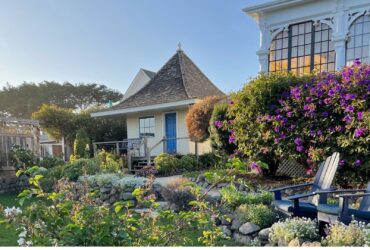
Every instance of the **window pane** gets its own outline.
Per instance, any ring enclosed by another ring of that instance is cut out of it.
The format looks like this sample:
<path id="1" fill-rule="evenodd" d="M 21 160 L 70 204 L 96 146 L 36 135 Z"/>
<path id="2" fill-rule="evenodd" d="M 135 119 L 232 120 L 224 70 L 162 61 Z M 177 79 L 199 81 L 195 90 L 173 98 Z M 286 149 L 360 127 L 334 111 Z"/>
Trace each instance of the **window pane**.
<path id="1" fill-rule="evenodd" d="M 288 58 L 288 49 L 283 49 L 282 52 L 282 59 L 284 59 Z"/>
<path id="2" fill-rule="evenodd" d="M 304 34 L 305 31 L 304 30 L 305 24 L 299 24 L 299 34 Z"/>
<path id="3" fill-rule="evenodd" d="M 347 49 L 347 54 L 346 52 L 347 56 L 347 59 L 352 59 L 350 60 L 354 59 L 354 49 Z"/>
<path id="4" fill-rule="evenodd" d="M 298 40 L 298 45 L 304 45 L 304 37 L 306 36 L 302 35 L 299 35 Z"/>
<path id="5" fill-rule="evenodd" d="M 305 37 L 305 44 L 311 44 L 311 34 L 306 34 Z"/>
<path id="6" fill-rule="evenodd" d="M 283 48 L 288 48 L 288 38 L 284 38 L 286 39 L 283 39 Z"/>
<path id="7" fill-rule="evenodd" d="M 310 33 L 312 29 L 312 23 L 311 22 L 307 22 L 305 25 L 305 31 L 306 33 Z"/>
<path id="8" fill-rule="evenodd" d="M 299 46 L 298 49 L 298 56 L 303 56 L 304 54 L 304 46 Z"/>
<path id="9" fill-rule="evenodd" d="M 321 52 L 322 51 L 323 52 L 327 52 L 328 50 L 328 42 L 322 42 Z"/>
<path id="10" fill-rule="evenodd" d="M 282 48 L 282 40 L 280 39 L 278 40 L 276 40 L 276 48 L 277 50 Z"/>
<path id="11" fill-rule="evenodd" d="M 305 55 L 310 55 L 311 53 L 311 45 L 305 45 L 305 53 L 304 51 Z"/>
<path id="12" fill-rule="evenodd" d="M 297 68 L 298 67 L 297 62 L 297 58 L 292 58 L 291 61 L 291 68 Z"/>
<path id="13" fill-rule="evenodd" d="M 298 35 L 298 26 L 297 25 L 293 25 L 292 28 L 292 34 L 293 36 Z"/>
<path id="14" fill-rule="evenodd" d="M 315 40 L 316 42 L 320 42 L 321 40 L 321 32 L 315 32 Z"/>
<path id="15" fill-rule="evenodd" d="M 292 36 L 292 46 L 297 46 L 298 44 L 298 36 L 294 36 L 293 38 Z"/>
<path id="16" fill-rule="evenodd" d="M 298 53 L 298 48 L 297 47 L 293 47 L 292 50 L 292 54 L 291 52 L 292 57 L 297 57 Z"/>
<path id="17" fill-rule="evenodd" d="M 362 35 L 358 35 L 360 36 L 355 36 L 355 47 L 359 47 L 362 46 Z"/>
<path id="18" fill-rule="evenodd" d="M 325 41 L 329 39 L 328 32 L 328 30 L 324 30 L 323 32 L 322 30 L 322 40 Z"/>
<path id="19" fill-rule="evenodd" d="M 355 25 L 355 35 L 359 35 L 363 33 L 363 24 L 361 23 L 359 23 Z"/>

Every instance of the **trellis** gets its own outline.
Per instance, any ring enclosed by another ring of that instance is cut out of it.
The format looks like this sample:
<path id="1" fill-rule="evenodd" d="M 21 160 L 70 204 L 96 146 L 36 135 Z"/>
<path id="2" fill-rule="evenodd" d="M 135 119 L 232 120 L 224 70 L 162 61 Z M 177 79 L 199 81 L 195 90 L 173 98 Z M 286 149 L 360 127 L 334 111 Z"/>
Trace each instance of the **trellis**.
<path id="1" fill-rule="evenodd" d="M 11 148 L 15 145 L 19 145 L 24 148 L 29 149 L 38 156 L 40 153 L 40 148 L 39 133 L 40 135 L 39 125 L 38 121 L 32 120 L 9 118 L 0 118 L 0 168 L 11 167 L 10 158 L 10 152 Z"/>

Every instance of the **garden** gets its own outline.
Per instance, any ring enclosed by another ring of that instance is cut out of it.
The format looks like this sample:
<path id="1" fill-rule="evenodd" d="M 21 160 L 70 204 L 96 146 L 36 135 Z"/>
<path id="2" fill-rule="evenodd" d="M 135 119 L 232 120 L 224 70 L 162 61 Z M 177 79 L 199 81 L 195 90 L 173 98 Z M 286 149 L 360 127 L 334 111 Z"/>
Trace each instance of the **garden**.
<path id="1" fill-rule="evenodd" d="M 306 183 L 314 180 L 321 162 L 338 151 L 340 157 L 338 167 L 332 186 L 338 190 L 347 189 L 363 189 L 370 180 L 370 67 L 355 59 L 353 66 L 348 66 L 336 73 L 320 72 L 305 76 L 298 76 L 288 73 L 262 74 L 249 82 L 240 90 L 227 97 L 209 97 L 191 107 L 187 115 L 187 126 L 191 140 L 198 142 L 210 140 L 213 152 L 202 155 L 180 155 L 160 154 L 154 160 L 154 164 L 143 168 L 134 175 L 127 172 L 123 156 L 102 149 L 93 156 L 91 152 L 91 139 L 85 129 L 79 129 L 74 136 L 73 153 L 68 163 L 50 156 L 40 160 L 30 151 L 17 146 L 12 148 L 12 159 L 19 178 L 27 179 L 27 184 L 18 192 L 0 194 L 0 245 L 7 246 L 247 246 L 370 246 L 370 220 L 360 221 L 355 219 L 348 223 L 334 221 L 324 226 L 321 232 L 317 219 L 300 216 L 285 217 L 275 209 L 275 198 L 270 189 Z M 277 172 L 284 159 L 294 160 L 306 171 L 305 175 L 300 177 L 279 176 Z M 360 195 L 349 203 L 351 211 L 362 208 Z M 284 198 L 297 194 L 308 192 L 307 187 L 301 184 L 299 191 L 283 193 Z M 338 206 L 340 197 L 333 195 L 326 200 L 332 206 Z M 368 207 L 361 213 L 370 213 Z"/>

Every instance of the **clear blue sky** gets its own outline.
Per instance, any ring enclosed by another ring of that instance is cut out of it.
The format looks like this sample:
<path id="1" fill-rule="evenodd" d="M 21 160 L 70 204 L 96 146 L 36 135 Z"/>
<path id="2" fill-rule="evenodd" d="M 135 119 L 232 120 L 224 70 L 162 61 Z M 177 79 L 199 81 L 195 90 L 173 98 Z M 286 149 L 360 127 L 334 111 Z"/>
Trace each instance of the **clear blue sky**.
<path id="1" fill-rule="evenodd" d="M 185 52 L 219 88 L 227 92 L 240 89 L 247 80 L 258 73 L 258 61 L 255 53 L 259 44 L 259 32 L 256 23 L 242 12 L 242 8 L 262 2 L 261 0 L 61 0 L 1 0 L 0 5 L 0 88 L 8 82 L 12 85 L 17 85 L 25 81 L 38 83 L 44 80 L 62 82 L 68 81 L 72 83 L 85 82 L 95 82 L 123 92 L 127 89 L 134 76 L 140 68 L 156 71 L 175 53 L 178 42 L 182 43 Z"/>

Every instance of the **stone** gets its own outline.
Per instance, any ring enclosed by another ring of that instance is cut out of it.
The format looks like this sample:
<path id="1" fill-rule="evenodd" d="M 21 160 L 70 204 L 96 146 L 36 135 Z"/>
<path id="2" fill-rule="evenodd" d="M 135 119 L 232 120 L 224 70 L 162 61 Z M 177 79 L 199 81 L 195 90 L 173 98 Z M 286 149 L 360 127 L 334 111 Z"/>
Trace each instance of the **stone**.
<path id="1" fill-rule="evenodd" d="M 296 238 L 294 239 L 289 242 L 288 247 L 299 247 L 303 244 L 303 240 L 299 238 Z"/>
<path id="2" fill-rule="evenodd" d="M 259 231 L 260 229 L 260 227 L 259 226 L 249 222 L 245 223 L 239 227 L 239 232 L 245 235 L 250 235 L 255 233 Z"/>
<path id="3" fill-rule="evenodd" d="M 101 194 L 100 198 L 101 198 L 102 201 L 105 201 L 109 199 L 109 194 Z"/>
<path id="4" fill-rule="evenodd" d="M 259 239 L 263 241 L 267 241 L 269 239 L 270 229 L 271 228 L 264 228 L 266 229 L 262 229 L 258 234 Z"/>
<path id="5" fill-rule="evenodd" d="M 305 242 L 300 246 L 305 247 L 321 247 L 321 243 L 316 241 L 315 242 L 311 242 L 307 241 L 309 242 Z"/>
<path id="6" fill-rule="evenodd" d="M 158 208 L 159 209 L 161 209 L 166 210 L 170 208 L 170 203 L 169 202 L 165 202 L 161 201 L 163 202 L 157 202 L 160 204 Z"/>
<path id="7" fill-rule="evenodd" d="M 115 194 L 117 190 L 114 188 L 112 188 L 110 192 L 110 194 Z"/>
<path id="8" fill-rule="evenodd" d="M 116 197 L 115 196 L 111 196 L 109 200 L 110 203 L 112 204 L 116 202 Z"/>
<path id="9" fill-rule="evenodd" d="M 241 225 L 241 222 L 239 220 L 235 219 L 232 221 L 231 228 L 231 230 L 236 230 L 237 231 Z"/>
<path id="10" fill-rule="evenodd" d="M 218 185 L 217 183 L 217 188 L 222 188 L 228 185 L 228 183 L 219 183 Z"/>
<path id="11" fill-rule="evenodd" d="M 207 188 L 209 184 L 206 182 L 204 182 L 202 186 L 203 188 Z"/>
<path id="12" fill-rule="evenodd" d="M 221 224 L 224 225 L 231 225 L 231 221 L 230 217 L 222 217 L 221 220 Z"/>
<path id="13" fill-rule="evenodd" d="M 251 243 L 252 239 L 250 236 L 243 235 L 236 232 L 234 232 L 233 237 L 234 240 L 238 243 L 244 245 L 249 245 Z"/>
<path id="14" fill-rule="evenodd" d="M 223 225 L 219 226 L 219 227 L 226 236 L 231 236 L 232 234 L 231 230 L 225 225 Z"/>
<path id="15" fill-rule="evenodd" d="M 101 188 L 100 189 L 100 193 L 105 194 L 103 193 L 108 193 L 112 190 L 111 189 L 110 187 L 103 187 Z"/>
<path id="16" fill-rule="evenodd" d="M 126 192 L 121 194 L 120 195 L 120 199 L 126 200 L 130 200 L 134 198 L 135 197 L 131 194 L 133 193 Z"/>

